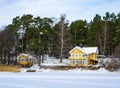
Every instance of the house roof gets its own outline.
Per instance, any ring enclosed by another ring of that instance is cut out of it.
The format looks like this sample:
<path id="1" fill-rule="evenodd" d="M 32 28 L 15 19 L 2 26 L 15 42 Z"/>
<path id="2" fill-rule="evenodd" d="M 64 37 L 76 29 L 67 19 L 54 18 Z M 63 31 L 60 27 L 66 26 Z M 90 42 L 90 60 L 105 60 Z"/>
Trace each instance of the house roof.
<path id="1" fill-rule="evenodd" d="M 78 49 L 84 53 L 88 54 L 95 53 L 97 52 L 98 54 L 98 48 L 96 47 L 81 47 L 77 46 L 73 48 L 69 53 L 71 53 L 74 49 Z"/>
<path id="2" fill-rule="evenodd" d="M 28 54 L 23 53 L 18 56 L 18 57 L 22 55 L 29 58 L 33 58 L 34 60 L 34 57 Z"/>

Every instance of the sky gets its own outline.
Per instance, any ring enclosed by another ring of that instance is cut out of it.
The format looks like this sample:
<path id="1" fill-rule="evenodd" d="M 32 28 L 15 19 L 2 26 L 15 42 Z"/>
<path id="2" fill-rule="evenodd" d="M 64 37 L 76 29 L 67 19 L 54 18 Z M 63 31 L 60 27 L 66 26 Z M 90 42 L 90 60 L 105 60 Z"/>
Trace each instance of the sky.
<path id="1" fill-rule="evenodd" d="M 120 0 L 0 0 L 0 27 L 7 25 L 12 23 L 12 19 L 16 17 L 17 16 L 21 16 L 25 14 L 31 14 L 35 17 L 39 16 L 42 17 L 54 17 L 59 19 L 61 14 L 65 14 L 66 15 L 66 19 L 70 21 L 69 22 L 82 19 L 83 20 L 87 20 L 88 22 L 92 20 L 95 15 L 98 14 L 102 16 L 105 15 L 105 12 L 111 12 L 109 13 L 115 12 L 113 13 L 118 14 L 120 11 Z"/>

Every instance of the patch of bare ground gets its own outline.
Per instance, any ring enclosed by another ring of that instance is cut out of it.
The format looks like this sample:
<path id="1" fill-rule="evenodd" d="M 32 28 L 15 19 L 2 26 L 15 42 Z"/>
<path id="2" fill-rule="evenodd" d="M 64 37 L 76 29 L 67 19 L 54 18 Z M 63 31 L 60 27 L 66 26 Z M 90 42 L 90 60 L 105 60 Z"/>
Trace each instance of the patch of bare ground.
<path id="1" fill-rule="evenodd" d="M 87 70 L 96 70 L 100 69 L 100 67 L 88 66 L 85 67 L 81 66 L 41 66 L 41 70 L 42 68 L 46 69 L 59 70 L 69 70 L 79 68 Z"/>

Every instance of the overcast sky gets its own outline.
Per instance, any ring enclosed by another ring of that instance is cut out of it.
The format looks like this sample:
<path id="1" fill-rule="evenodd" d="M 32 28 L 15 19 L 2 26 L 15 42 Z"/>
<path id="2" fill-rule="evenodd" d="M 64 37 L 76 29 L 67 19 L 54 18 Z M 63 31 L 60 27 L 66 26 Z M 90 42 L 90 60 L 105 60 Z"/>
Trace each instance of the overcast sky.
<path id="1" fill-rule="evenodd" d="M 115 12 L 113 13 L 118 14 L 120 11 L 120 0 L 0 0 L 0 27 L 3 26 L 7 25 L 11 23 L 13 18 L 17 16 L 22 16 L 24 14 L 31 14 L 35 16 L 46 17 L 54 17 L 59 18 L 60 16 L 60 14 L 66 14 L 66 18 L 71 22 L 72 21 L 74 21 L 78 19 L 87 19 L 85 20 L 90 21 L 96 15 L 94 14 L 98 14 L 102 16 L 106 13 L 104 12 Z"/>

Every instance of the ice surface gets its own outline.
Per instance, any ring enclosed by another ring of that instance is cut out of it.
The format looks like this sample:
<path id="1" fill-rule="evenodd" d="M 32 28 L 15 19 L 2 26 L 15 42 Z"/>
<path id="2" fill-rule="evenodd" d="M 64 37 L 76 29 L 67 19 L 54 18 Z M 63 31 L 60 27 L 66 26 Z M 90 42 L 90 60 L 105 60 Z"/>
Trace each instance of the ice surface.
<path id="1" fill-rule="evenodd" d="M 85 70 L 83 71 L 76 69 L 77 70 L 65 71 L 53 71 L 51 72 L 50 70 L 46 71 L 38 72 L 25 72 L 15 73 L 1 72 L 0 75 L 0 88 L 120 88 L 120 73 L 116 72 L 101 71 L 105 69 L 101 69 L 98 71 L 89 71 Z"/>

